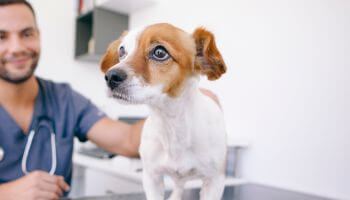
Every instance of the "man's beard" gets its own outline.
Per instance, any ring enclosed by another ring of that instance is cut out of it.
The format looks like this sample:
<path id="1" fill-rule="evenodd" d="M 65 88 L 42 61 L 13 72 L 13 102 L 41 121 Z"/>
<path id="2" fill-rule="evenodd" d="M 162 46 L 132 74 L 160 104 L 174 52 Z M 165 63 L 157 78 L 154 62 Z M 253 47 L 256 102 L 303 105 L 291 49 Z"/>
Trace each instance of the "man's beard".
<path id="1" fill-rule="evenodd" d="M 31 52 L 29 56 L 32 58 L 32 63 L 28 72 L 21 76 L 17 76 L 12 73 L 11 73 L 4 67 L 0 67 L 0 78 L 10 83 L 16 84 L 20 84 L 26 81 L 30 78 L 31 78 L 38 64 L 39 56 L 39 54 L 35 52 Z M 0 65 L 1 65 L 5 66 L 7 61 L 1 58 L 0 63 L 1 61 Z"/>

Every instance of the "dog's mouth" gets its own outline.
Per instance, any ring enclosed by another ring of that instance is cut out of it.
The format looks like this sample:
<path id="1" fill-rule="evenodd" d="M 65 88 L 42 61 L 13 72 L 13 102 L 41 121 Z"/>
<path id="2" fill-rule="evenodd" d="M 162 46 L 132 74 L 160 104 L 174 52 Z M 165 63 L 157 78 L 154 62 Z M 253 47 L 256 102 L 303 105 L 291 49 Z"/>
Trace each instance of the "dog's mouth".
<path id="1" fill-rule="evenodd" d="M 115 91 L 112 92 L 112 97 L 114 98 L 128 102 L 132 102 L 132 98 L 133 100 L 132 96 L 122 93 Z"/>
<path id="2" fill-rule="evenodd" d="M 111 90 L 111 88 L 108 93 L 109 93 L 109 96 L 114 98 L 121 102 L 121 103 L 132 104 L 138 104 L 137 100 L 136 99 L 133 95 L 129 95 L 131 94 L 127 91 L 119 89 L 115 89 Z"/>
<path id="3" fill-rule="evenodd" d="M 119 103 L 126 104 L 148 104 L 153 102 L 159 95 L 161 89 L 157 86 L 158 87 L 149 87 L 145 85 L 141 84 L 136 80 L 131 82 L 121 84 L 117 87 L 113 88 L 109 86 L 108 92 L 108 96 L 113 98 L 117 100 Z"/>

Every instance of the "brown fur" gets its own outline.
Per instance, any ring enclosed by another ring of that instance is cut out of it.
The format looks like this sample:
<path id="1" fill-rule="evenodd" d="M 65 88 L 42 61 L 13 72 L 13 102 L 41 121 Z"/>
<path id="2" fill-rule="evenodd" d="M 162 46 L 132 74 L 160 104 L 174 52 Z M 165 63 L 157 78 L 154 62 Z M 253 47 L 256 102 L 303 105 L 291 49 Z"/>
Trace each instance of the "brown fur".
<path id="1" fill-rule="evenodd" d="M 102 72 L 106 73 L 108 70 L 110 68 L 118 63 L 119 63 L 119 46 L 123 38 L 127 33 L 128 32 L 123 32 L 123 34 L 116 40 L 111 43 L 107 49 L 101 61 L 101 68 Z"/>
<path id="2" fill-rule="evenodd" d="M 146 82 L 147 84 L 155 85 L 160 83 L 164 85 L 164 92 L 171 96 L 176 96 L 180 93 L 184 83 L 184 80 L 193 73 L 193 60 L 195 53 L 193 40 L 188 34 L 173 26 L 168 24 L 155 24 L 157 25 L 152 25 L 146 28 L 140 36 L 138 46 L 136 52 L 131 59 L 130 63 L 136 74 L 141 74 Z M 149 56 L 149 52 L 158 44 L 163 45 L 171 56 L 171 58 L 163 62 L 158 62 L 148 58 Z"/>
<path id="3" fill-rule="evenodd" d="M 214 35 L 210 32 L 202 28 L 197 28 L 193 34 L 193 38 L 195 39 L 196 47 L 197 52 L 195 62 L 195 70 L 200 72 L 202 74 L 207 75 L 209 80 L 215 80 L 221 77 L 226 71 L 226 66 L 221 55 L 216 46 Z"/>

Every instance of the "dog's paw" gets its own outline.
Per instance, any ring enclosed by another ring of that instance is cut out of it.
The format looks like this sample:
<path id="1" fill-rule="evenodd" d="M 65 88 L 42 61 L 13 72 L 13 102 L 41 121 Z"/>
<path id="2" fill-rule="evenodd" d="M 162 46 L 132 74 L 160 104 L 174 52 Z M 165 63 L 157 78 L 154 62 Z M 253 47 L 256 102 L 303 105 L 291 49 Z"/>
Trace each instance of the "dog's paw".
<path id="1" fill-rule="evenodd" d="M 173 192 L 170 196 L 171 197 L 169 197 L 165 200 L 182 200 L 182 197 L 179 195 Z"/>
<path id="2" fill-rule="evenodd" d="M 171 196 L 165 200 L 182 200 L 182 198 L 176 197 L 174 197 Z"/>

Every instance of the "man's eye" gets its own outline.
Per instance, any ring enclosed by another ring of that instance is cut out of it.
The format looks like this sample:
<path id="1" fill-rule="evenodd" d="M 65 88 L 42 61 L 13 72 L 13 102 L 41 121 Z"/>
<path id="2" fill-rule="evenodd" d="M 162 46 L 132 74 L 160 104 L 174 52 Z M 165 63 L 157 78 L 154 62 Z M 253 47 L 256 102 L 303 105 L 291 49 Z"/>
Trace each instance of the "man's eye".
<path id="1" fill-rule="evenodd" d="M 163 46 L 159 45 L 155 47 L 150 53 L 150 58 L 157 61 L 163 61 L 167 60 L 170 56 L 166 49 Z"/>
<path id="2" fill-rule="evenodd" d="M 119 50 L 119 58 L 121 58 L 125 57 L 127 53 L 126 52 L 124 46 L 121 46 Z"/>
<path id="3" fill-rule="evenodd" d="M 25 38 L 30 38 L 34 36 L 34 32 L 32 31 L 27 31 L 23 32 L 22 36 Z"/>
<path id="4" fill-rule="evenodd" d="M 4 34 L 0 33 L 0 40 L 5 40 L 6 38 L 6 34 Z"/>
<path id="5" fill-rule="evenodd" d="M 24 33 L 24 36 L 29 37 L 33 36 L 33 33 L 31 32 L 27 32 L 29 33 Z"/>

